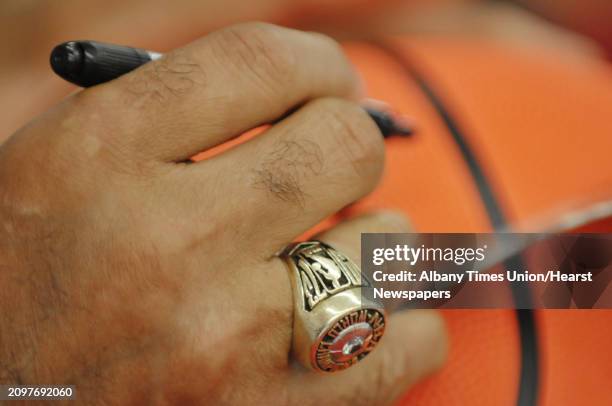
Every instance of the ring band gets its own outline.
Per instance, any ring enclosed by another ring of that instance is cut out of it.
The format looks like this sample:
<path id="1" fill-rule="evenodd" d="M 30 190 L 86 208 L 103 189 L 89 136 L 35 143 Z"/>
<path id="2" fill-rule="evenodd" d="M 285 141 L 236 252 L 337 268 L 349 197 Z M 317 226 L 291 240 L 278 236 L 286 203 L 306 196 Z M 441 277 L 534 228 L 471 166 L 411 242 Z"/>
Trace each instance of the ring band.
<path id="1" fill-rule="evenodd" d="M 360 268 L 344 255 L 326 244 L 318 241 L 311 241 L 289 245 L 280 256 L 287 262 L 290 269 L 294 299 L 293 348 L 294 356 L 305 366 L 321 372 L 333 372 L 347 368 L 362 359 L 374 349 L 384 333 L 386 321 L 385 312 L 381 303 L 367 297 L 362 288 L 371 287 L 371 283 L 361 273 Z"/>

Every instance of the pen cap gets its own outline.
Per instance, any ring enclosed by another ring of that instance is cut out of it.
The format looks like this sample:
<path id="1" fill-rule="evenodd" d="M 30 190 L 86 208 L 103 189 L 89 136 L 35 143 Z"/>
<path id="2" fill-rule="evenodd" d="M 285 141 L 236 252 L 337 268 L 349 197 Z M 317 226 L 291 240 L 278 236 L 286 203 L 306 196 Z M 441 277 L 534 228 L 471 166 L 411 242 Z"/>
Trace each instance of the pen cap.
<path id="1" fill-rule="evenodd" d="M 51 53 L 51 66 L 56 73 L 65 79 L 80 86 L 88 87 L 107 82 L 135 69 L 152 59 L 153 55 L 146 50 L 91 41 L 71 41 L 57 46 Z"/>

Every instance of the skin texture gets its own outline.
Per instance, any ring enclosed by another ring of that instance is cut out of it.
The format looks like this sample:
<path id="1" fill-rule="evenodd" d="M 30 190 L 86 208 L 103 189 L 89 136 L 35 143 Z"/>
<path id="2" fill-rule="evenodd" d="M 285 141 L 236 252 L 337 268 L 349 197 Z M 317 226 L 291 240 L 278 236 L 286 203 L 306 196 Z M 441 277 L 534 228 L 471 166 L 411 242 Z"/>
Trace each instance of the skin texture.
<path id="1" fill-rule="evenodd" d="M 273 254 L 320 221 L 374 189 L 384 165 L 384 149 L 381 135 L 369 117 L 353 101 L 358 87 L 355 75 L 337 44 L 328 37 L 261 24 L 244 24 L 220 30 L 112 82 L 76 93 L 22 128 L 0 148 L 0 383 L 74 384 L 81 404 L 386 404 L 443 363 L 446 351 L 445 329 L 436 312 L 420 311 L 392 315 L 387 334 L 375 352 L 354 368 L 332 375 L 316 375 L 292 364 L 290 352 L 293 301 L 286 266 Z M 318 237 L 359 260 L 359 232 L 407 231 L 407 222 L 398 214 L 376 213 L 341 224 Z M 204 161 L 189 165 L 181 162 L 199 151 L 209 149 L 251 128 L 284 117 L 281 121 L 251 140 Z"/>

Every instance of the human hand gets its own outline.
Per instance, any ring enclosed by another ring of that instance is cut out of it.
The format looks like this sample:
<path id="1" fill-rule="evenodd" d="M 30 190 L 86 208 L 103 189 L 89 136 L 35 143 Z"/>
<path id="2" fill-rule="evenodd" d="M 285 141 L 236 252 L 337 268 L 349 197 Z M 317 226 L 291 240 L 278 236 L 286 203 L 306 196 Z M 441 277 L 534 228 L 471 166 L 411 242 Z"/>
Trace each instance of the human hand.
<path id="1" fill-rule="evenodd" d="M 383 167 L 384 149 L 381 134 L 366 113 L 352 101 L 357 87 L 354 73 L 337 44 L 324 36 L 259 24 L 247 24 L 220 30 L 110 83 L 79 92 L 13 135 L 0 149 L 0 383 L 73 384 L 80 403 L 136 404 L 197 403 L 224 404 L 366 404 L 390 402 L 414 382 L 440 365 L 445 355 L 445 334 L 437 313 L 424 311 L 393 315 L 385 336 L 372 355 L 345 371 L 320 376 L 293 366 L 290 355 L 293 300 L 286 265 L 273 254 L 317 223 L 375 188 Z M 376 213 L 341 224 L 319 238 L 358 259 L 360 231 L 405 231 L 401 216 Z M 184 160 L 261 124 L 286 117 L 259 136 L 202 162 L 185 165 Z"/>

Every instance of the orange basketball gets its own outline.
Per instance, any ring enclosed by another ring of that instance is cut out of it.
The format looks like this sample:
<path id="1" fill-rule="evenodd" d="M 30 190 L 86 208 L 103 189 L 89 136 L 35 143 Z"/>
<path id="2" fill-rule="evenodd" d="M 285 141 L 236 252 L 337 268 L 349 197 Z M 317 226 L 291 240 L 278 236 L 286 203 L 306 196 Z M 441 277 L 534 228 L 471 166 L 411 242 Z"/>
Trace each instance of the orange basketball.
<path id="1" fill-rule="evenodd" d="M 552 219 L 570 209 L 577 210 L 612 197 L 612 71 L 606 62 L 545 50 L 525 49 L 484 41 L 427 37 L 346 44 L 346 50 L 366 81 L 369 96 L 389 102 L 394 108 L 416 120 L 417 134 L 411 139 L 392 139 L 388 141 L 386 174 L 378 191 L 342 213 L 348 215 L 382 207 L 403 209 L 419 232 L 484 232 L 530 225 L 533 219 Z M 612 341 L 612 311 L 448 310 L 443 312 L 450 332 L 451 348 L 449 360 L 444 369 L 409 392 L 401 402 L 407 405 L 612 405 L 612 352 L 605 346 Z M 591 230 L 612 232 L 612 220 L 605 219 Z"/>

